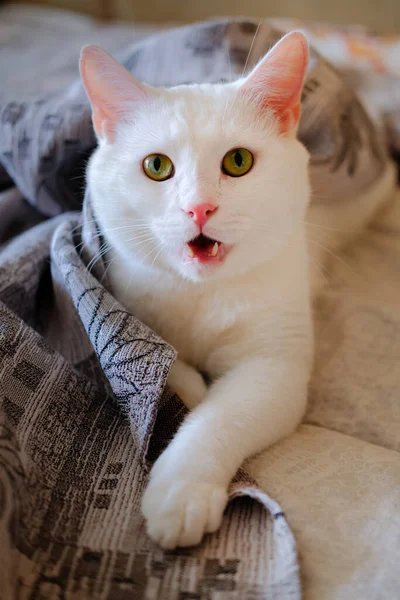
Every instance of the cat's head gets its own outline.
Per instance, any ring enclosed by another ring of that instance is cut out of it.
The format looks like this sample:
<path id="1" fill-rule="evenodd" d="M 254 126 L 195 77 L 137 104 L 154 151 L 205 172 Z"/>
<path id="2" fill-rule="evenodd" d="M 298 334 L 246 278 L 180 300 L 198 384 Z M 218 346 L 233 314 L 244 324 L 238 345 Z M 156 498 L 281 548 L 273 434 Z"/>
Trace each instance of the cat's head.
<path id="1" fill-rule="evenodd" d="M 300 100 L 308 59 L 308 47 L 305 37 L 298 31 L 282 38 L 246 78 L 227 84 L 206 84 L 157 89 L 142 84 L 105 52 L 94 46 L 84 47 L 81 58 L 81 75 L 92 105 L 93 121 L 99 144 L 89 163 L 88 180 L 95 213 L 106 240 L 128 264 L 140 260 L 154 268 L 169 269 L 190 280 L 199 281 L 212 277 L 227 277 L 253 269 L 261 262 L 274 259 L 290 241 L 296 229 L 302 226 L 309 195 L 307 167 L 308 154 L 296 138 L 300 109 Z"/>

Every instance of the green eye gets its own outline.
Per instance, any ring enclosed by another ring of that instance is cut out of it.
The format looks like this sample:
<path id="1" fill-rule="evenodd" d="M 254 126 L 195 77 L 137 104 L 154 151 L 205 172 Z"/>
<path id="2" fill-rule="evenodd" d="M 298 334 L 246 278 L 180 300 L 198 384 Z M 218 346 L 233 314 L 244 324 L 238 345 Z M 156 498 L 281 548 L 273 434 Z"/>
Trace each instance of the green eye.
<path id="1" fill-rule="evenodd" d="M 236 148 L 226 153 L 223 159 L 222 164 L 222 168 L 223 172 L 232 177 L 239 177 L 244 175 L 248 173 L 252 166 L 254 161 L 252 153 L 248 150 L 244 148 Z"/>
<path id="2" fill-rule="evenodd" d="M 164 155 L 160 154 L 151 154 L 146 157 L 143 162 L 143 169 L 146 175 L 151 179 L 157 181 L 164 181 L 168 179 L 173 176 L 174 172 L 174 166 L 170 158 Z"/>

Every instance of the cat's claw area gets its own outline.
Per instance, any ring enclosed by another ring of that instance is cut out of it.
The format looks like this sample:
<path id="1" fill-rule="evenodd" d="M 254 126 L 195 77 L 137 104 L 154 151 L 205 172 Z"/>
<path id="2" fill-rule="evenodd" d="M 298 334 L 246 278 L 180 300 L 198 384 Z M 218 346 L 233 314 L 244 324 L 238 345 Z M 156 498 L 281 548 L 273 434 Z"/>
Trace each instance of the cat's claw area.
<path id="1" fill-rule="evenodd" d="M 219 528 L 227 501 L 227 492 L 225 488 L 196 480 L 176 481 L 155 477 L 148 486 L 142 499 L 142 510 L 147 522 L 147 530 L 149 537 L 165 549 L 171 550 L 179 546 L 181 547 L 192 546 L 200 543 L 205 533 L 210 533 L 215 531 Z"/>

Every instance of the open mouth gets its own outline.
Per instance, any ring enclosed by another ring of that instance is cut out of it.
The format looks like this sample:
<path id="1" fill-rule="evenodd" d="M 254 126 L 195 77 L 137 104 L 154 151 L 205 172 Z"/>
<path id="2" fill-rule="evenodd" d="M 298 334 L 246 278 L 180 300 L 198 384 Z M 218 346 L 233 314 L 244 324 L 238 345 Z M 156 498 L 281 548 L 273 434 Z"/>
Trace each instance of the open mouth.
<path id="1" fill-rule="evenodd" d="M 220 261 L 223 257 L 225 253 L 224 248 L 224 244 L 214 239 L 209 238 L 202 233 L 192 240 L 186 243 L 186 252 L 189 259 L 202 263 Z"/>

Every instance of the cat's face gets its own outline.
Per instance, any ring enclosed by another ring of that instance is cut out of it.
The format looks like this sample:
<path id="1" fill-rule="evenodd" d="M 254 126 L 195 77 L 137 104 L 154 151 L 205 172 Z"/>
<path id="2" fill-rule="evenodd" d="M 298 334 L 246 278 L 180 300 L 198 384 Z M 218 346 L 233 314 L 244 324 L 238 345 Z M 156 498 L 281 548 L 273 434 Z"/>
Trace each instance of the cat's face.
<path id="1" fill-rule="evenodd" d="M 90 90 L 94 113 L 94 123 L 101 143 L 89 163 L 88 178 L 95 213 L 106 239 L 126 261 L 140 260 L 155 267 L 170 269 L 191 280 L 230 276 L 253 269 L 261 262 L 273 259 L 291 239 L 293 232 L 302 225 L 308 200 L 307 152 L 296 139 L 295 132 L 299 114 L 299 96 L 306 63 L 303 53 L 301 80 L 285 82 L 284 90 L 288 97 L 281 106 L 275 99 L 274 110 L 266 102 L 265 94 L 260 94 L 260 86 L 268 86 L 260 65 L 246 81 L 225 85 L 184 86 L 167 90 L 153 90 L 128 80 L 133 87 L 131 100 L 121 102 L 121 93 L 118 87 L 120 110 L 109 117 L 109 103 L 95 104 L 96 91 Z M 120 80 L 122 71 L 117 70 L 113 82 Z M 85 84 L 88 89 L 88 76 L 82 68 Z M 277 81 L 276 69 L 272 69 L 272 76 Z"/>

